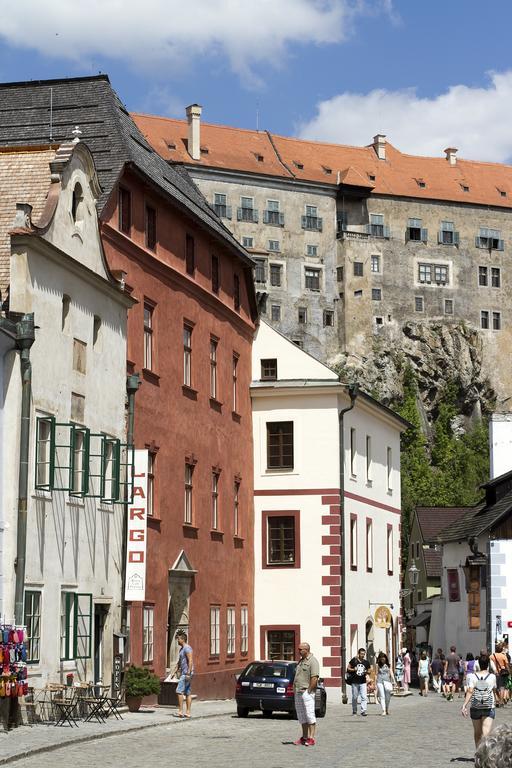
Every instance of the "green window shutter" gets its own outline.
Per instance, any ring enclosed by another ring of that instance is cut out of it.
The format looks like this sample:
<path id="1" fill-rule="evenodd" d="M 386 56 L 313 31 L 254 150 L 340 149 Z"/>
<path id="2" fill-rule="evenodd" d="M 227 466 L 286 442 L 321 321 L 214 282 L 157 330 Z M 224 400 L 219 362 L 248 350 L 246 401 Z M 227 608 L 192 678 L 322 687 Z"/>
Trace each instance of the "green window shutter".
<path id="1" fill-rule="evenodd" d="M 73 424 L 55 422 L 55 471 L 54 489 L 71 492 L 73 489 L 73 471 L 74 467 L 73 460 L 73 432 L 75 428 Z"/>
<path id="2" fill-rule="evenodd" d="M 92 594 L 88 593 L 75 593 L 74 598 L 74 626 L 73 649 L 73 659 L 84 659 L 91 658 L 92 640 Z"/>
<path id="3" fill-rule="evenodd" d="M 87 495 L 92 498 L 103 498 L 104 492 L 104 464 L 105 444 L 106 436 L 101 433 L 91 433 L 89 440 L 88 469 L 88 491 Z"/>
<path id="4" fill-rule="evenodd" d="M 88 495 L 89 485 L 89 473 L 90 433 L 89 429 L 71 425 L 71 438 L 70 449 L 71 461 L 70 496 L 77 497 L 83 497 Z M 80 472 L 80 476 L 76 478 L 77 472 Z M 78 483 L 75 482 L 78 478 Z"/>
<path id="5" fill-rule="evenodd" d="M 134 447 L 132 444 L 120 443 L 119 482 L 119 495 L 117 501 L 124 502 L 130 504 L 133 502 L 134 461 Z"/>
<path id="6" fill-rule="evenodd" d="M 102 489 L 101 498 L 104 503 L 113 503 L 119 500 L 120 492 L 120 470 L 121 448 L 120 440 L 112 438 L 105 437 L 103 444 L 102 469 Z"/>

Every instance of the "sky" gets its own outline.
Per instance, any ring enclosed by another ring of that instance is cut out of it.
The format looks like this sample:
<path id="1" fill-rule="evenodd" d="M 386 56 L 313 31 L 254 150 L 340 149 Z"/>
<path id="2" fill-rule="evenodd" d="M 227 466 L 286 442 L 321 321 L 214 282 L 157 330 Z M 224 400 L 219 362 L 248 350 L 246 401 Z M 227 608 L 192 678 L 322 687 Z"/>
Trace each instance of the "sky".
<path id="1" fill-rule="evenodd" d="M 461 157 L 498 162 L 512 162 L 512 91 L 511 0 L 275 0 L 92 0 L 24 0 L 22 12 L 12 0 L 0 0 L 0 82 L 83 76 L 105 73 L 130 111 L 183 118 L 186 105 L 197 102 L 203 105 L 203 121 L 245 128 L 270 130 L 275 133 L 343 144 L 368 145 L 376 133 L 384 133 L 400 151 L 441 157 L 445 147 L 456 146 Z"/>

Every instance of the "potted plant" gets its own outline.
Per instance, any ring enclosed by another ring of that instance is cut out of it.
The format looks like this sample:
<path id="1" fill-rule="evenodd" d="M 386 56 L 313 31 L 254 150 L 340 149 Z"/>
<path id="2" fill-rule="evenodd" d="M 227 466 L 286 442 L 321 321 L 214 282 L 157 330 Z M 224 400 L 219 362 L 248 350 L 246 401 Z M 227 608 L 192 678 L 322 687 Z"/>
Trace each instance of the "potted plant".
<path id="1" fill-rule="evenodd" d="M 151 695 L 157 695 L 160 690 L 160 679 L 148 669 L 132 665 L 128 669 L 125 674 L 124 682 L 126 703 L 129 711 L 134 712 L 138 711 L 141 705 L 143 697 Z"/>

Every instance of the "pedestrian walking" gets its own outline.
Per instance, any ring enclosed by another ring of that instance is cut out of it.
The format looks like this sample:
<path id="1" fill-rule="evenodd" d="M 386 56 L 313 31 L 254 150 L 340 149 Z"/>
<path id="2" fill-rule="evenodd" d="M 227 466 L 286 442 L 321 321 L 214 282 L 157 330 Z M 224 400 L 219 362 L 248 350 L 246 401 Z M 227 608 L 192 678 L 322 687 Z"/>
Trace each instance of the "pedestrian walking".
<path id="1" fill-rule="evenodd" d="M 404 669 L 403 658 L 401 650 L 396 657 L 395 666 L 395 679 L 398 686 L 400 689 L 402 686 Z"/>
<path id="2" fill-rule="evenodd" d="M 473 724 L 475 746 L 478 747 L 481 738 L 486 736 L 490 733 L 495 715 L 496 676 L 489 669 L 489 657 L 482 654 L 479 658 L 479 672 L 474 672 L 468 676 L 466 693 L 461 712 L 464 718 L 468 718 L 468 704 L 469 706 L 469 715 Z"/>
<path id="3" fill-rule="evenodd" d="M 460 657 L 456 652 L 456 646 L 452 645 L 450 648 L 450 652 L 446 657 L 445 662 L 443 691 L 448 701 L 453 700 L 453 695 L 458 689 L 460 676 L 459 671 Z"/>
<path id="4" fill-rule="evenodd" d="M 311 747 L 315 745 L 316 727 L 315 704 L 315 694 L 319 677 L 319 662 L 310 651 L 310 645 L 302 641 L 298 647 L 300 659 L 297 665 L 293 684 L 295 705 L 298 720 L 302 728 L 302 736 L 293 744 Z"/>
<path id="5" fill-rule="evenodd" d="M 175 675 L 179 676 L 179 681 L 176 690 L 178 701 L 178 718 L 191 718 L 191 706 L 192 700 L 191 689 L 192 677 L 194 672 L 193 657 L 193 649 L 188 643 L 188 638 L 185 631 L 179 630 L 176 636 L 178 644 L 180 647 L 178 662 L 176 668 Z M 185 703 L 185 712 L 182 710 Z"/>
<path id="6" fill-rule="evenodd" d="M 384 652 L 380 652 L 377 658 L 377 674 L 376 681 L 378 694 L 383 716 L 389 715 L 389 708 L 393 687 L 395 680 L 392 670 L 390 666 L 388 657 Z"/>
<path id="7" fill-rule="evenodd" d="M 464 694 L 467 690 L 467 681 L 468 675 L 475 673 L 475 661 L 474 657 L 472 653 L 467 653 L 465 662 L 464 663 L 464 677 L 463 682 Z"/>
<path id="8" fill-rule="evenodd" d="M 508 667 L 508 660 L 506 655 L 503 650 L 503 643 L 498 641 L 495 645 L 495 651 L 490 658 L 494 665 L 497 682 L 497 706 L 503 706 L 507 703 L 508 697 Z"/>
<path id="9" fill-rule="evenodd" d="M 347 667 L 352 689 L 352 714 L 357 716 L 357 709 L 358 699 L 360 699 L 360 705 L 361 715 L 367 717 L 367 684 L 369 680 L 369 673 L 370 665 L 366 658 L 366 649 L 360 648 L 356 657 L 351 659 Z"/>
<path id="10" fill-rule="evenodd" d="M 490 734 L 481 739 L 475 755 L 475 768 L 509 768 L 512 764 L 512 725 L 508 724 L 501 724 L 494 729 Z"/>
<path id="11" fill-rule="evenodd" d="M 439 694 L 441 692 L 442 682 L 442 675 L 444 667 L 443 661 L 439 653 L 437 653 L 431 663 L 432 681 L 435 692 Z"/>
<path id="12" fill-rule="evenodd" d="M 407 648 L 403 648 L 402 651 L 403 664 L 404 668 L 403 675 L 403 687 L 405 691 L 408 691 L 411 680 L 411 667 L 412 661 L 411 656 Z"/>
<path id="13" fill-rule="evenodd" d="M 420 692 L 422 696 L 426 697 L 428 694 L 429 681 L 429 677 L 431 672 L 431 667 L 430 660 L 427 655 L 426 651 L 422 651 L 420 657 L 418 665 L 418 675 L 420 687 Z"/>

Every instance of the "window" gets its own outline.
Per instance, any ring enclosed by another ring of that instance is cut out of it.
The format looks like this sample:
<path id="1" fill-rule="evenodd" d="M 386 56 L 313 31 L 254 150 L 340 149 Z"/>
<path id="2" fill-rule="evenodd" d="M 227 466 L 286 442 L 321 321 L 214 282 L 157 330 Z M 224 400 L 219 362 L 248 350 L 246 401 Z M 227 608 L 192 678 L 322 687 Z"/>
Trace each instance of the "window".
<path id="1" fill-rule="evenodd" d="M 154 627 L 154 608 L 151 606 L 144 606 L 143 611 L 143 662 L 148 663 L 153 661 L 153 649 Z"/>
<path id="2" fill-rule="evenodd" d="M 311 290 L 316 291 L 320 291 L 320 270 L 306 267 L 305 270 L 305 288 Z"/>
<path id="3" fill-rule="evenodd" d="M 261 380 L 277 380 L 277 359 L 261 359 Z"/>
<path id="4" fill-rule="evenodd" d="M 210 656 L 218 656 L 220 653 L 220 606 L 212 606 L 210 609 Z"/>
<path id="5" fill-rule="evenodd" d="M 299 324 L 306 324 L 307 322 L 307 308 L 303 307 L 299 307 L 298 310 L 298 320 Z"/>
<path id="6" fill-rule="evenodd" d="M 27 662 L 35 663 L 40 660 L 41 620 L 41 591 L 36 591 L 26 590 L 24 597 L 24 624 L 26 628 L 26 638 Z"/>
<path id="7" fill-rule="evenodd" d="M 371 436 L 367 435 L 366 438 L 366 482 L 371 484 L 372 480 L 372 443 Z"/>
<path id="8" fill-rule="evenodd" d="M 183 332 L 184 365 L 184 377 L 183 382 L 185 386 L 191 387 L 192 365 L 192 329 L 189 325 L 184 325 Z"/>
<path id="9" fill-rule="evenodd" d="M 83 193 L 82 186 L 77 182 L 74 187 L 72 195 L 72 205 L 71 210 L 73 221 L 75 225 L 79 225 L 83 221 L 84 215 L 84 198 Z"/>
<path id="10" fill-rule="evenodd" d="M 418 264 L 418 279 L 420 283 L 431 283 L 431 265 L 427 264 Z"/>
<path id="11" fill-rule="evenodd" d="M 386 229 L 384 225 L 384 215 L 378 214 L 370 214 L 369 234 L 375 237 L 386 237 Z"/>
<path id="12" fill-rule="evenodd" d="M 432 278 L 437 285 L 449 283 L 449 265 L 429 264 L 420 263 L 418 266 L 418 279 L 420 283 L 424 283 L 431 284 Z"/>
<path id="13" fill-rule="evenodd" d="M 408 222 L 408 226 L 406 232 L 406 240 L 411 241 L 416 241 L 427 242 L 428 233 L 426 229 L 422 228 L 422 223 L 421 219 L 409 218 Z"/>
<path id="14" fill-rule="evenodd" d="M 458 569 L 447 569 L 447 575 L 448 597 L 449 602 L 460 602 L 460 595 L 459 576 Z"/>
<path id="15" fill-rule="evenodd" d="M 241 204 L 237 212 L 237 217 L 238 221 L 247 221 L 255 223 L 259 222 L 258 221 L 258 211 L 254 207 L 254 202 L 253 198 L 249 197 L 241 197 Z"/>
<path id="16" fill-rule="evenodd" d="M 420 555 L 420 543 L 418 540 L 416 543 L 416 559 L 419 559 Z"/>
<path id="17" fill-rule="evenodd" d="M 351 474 L 354 478 L 357 474 L 357 437 L 355 428 L 350 428 L 350 468 Z"/>
<path id="18" fill-rule="evenodd" d="M 119 229 L 123 232 L 129 234 L 131 227 L 131 195 L 130 191 L 123 187 L 119 187 L 118 202 L 119 224 Z"/>
<path id="19" fill-rule="evenodd" d="M 156 219 L 156 210 L 153 206 L 146 205 L 145 210 L 145 239 L 146 247 L 151 250 L 155 250 L 157 242 Z"/>
<path id="20" fill-rule="evenodd" d="M 492 250 L 504 250 L 504 241 L 500 237 L 501 234 L 499 230 L 481 227 L 479 231 L 479 235 L 476 236 L 475 241 L 476 247 Z"/>
<path id="21" fill-rule="evenodd" d="M 316 258 L 318 255 L 318 246 L 309 244 L 306 247 L 306 255 L 309 257 Z"/>
<path id="22" fill-rule="evenodd" d="M 372 255 L 371 258 L 371 272 L 374 273 L 380 273 L 381 271 L 381 259 L 380 255 Z"/>
<path id="23" fill-rule="evenodd" d="M 212 255 L 211 262 L 211 272 L 212 290 L 215 294 L 219 292 L 220 282 L 219 259 L 216 255 Z"/>
<path id="24" fill-rule="evenodd" d="M 256 283 L 266 283 L 266 272 L 267 264 L 266 260 L 262 259 L 255 259 L 254 274 L 254 279 Z"/>
<path id="25" fill-rule="evenodd" d="M 239 502 L 240 492 L 240 480 L 234 480 L 234 493 L 233 516 L 233 528 L 234 536 L 238 537 L 240 534 Z"/>
<path id="26" fill-rule="evenodd" d="M 144 301 L 144 368 L 151 371 L 153 368 L 153 317 L 154 307 L 148 303 Z"/>
<path id="27" fill-rule="evenodd" d="M 73 637 L 74 615 L 74 593 L 68 592 L 61 592 L 60 613 L 60 660 L 67 660 L 73 658 Z"/>
<path id="28" fill-rule="evenodd" d="M 351 570 L 357 570 L 357 519 L 356 515 L 350 514 L 350 564 Z"/>
<path id="29" fill-rule="evenodd" d="M 354 276 L 358 277 L 362 277 L 364 268 L 363 262 L 354 261 L 353 266 L 353 270 Z"/>
<path id="30" fill-rule="evenodd" d="M 269 630 L 267 633 L 267 652 L 269 660 L 288 660 L 293 661 L 296 657 L 296 639 L 294 630 Z"/>
<path id="31" fill-rule="evenodd" d="M 423 297 L 419 296 L 415 296 L 415 311 L 418 312 L 423 312 L 424 310 L 424 301 Z"/>
<path id="32" fill-rule="evenodd" d="M 280 252 L 280 241 L 278 240 L 269 240 L 268 243 L 268 250 L 271 252 Z"/>
<path id="33" fill-rule="evenodd" d="M 492 315 L 492 326 L 493 330 L 500 330 L 501 328 L 501 313 L 493 310 Z"/>
<path id="34" fill-rule="evenodd" d="M 391 447 L 387 447 L 386 455 L 387 461 L 387 485 L 388 491 L 391 491 L 393 486 L 392 485 L 392 451 Z"/>
<path id="35" fill-rule="evenodd" d="M 211 478 L 211 526 L 212 530 L 219 530 L 219 509 L 218 505 L 219 487 L 219 483 L 220 475 L 218 470 L 213 470 Z"/>
<path id="36" fill-rule="evenodd" d="M 54 474 L 54 465 L 55 431 L 54 422 L 53 418 L 37 417 L 36 440 L 36 461 L 35 484 L 36 488 L 42 490 L 51 490 L 53 486 Z"/>
<path id="37" fill-rule="evenodd" d="M 366 569 L 369 573 L 373 571 L 373 521 L 367 517 L 366 522 Z"/>
<path id="38" fill-rule="evenodd" d="M 480 311 L 480 320 L 481 328 L 484 329 L 489 329 L 489 312 L 485 310 Z"/>
<path id="39" fill-rule="evenodd" d="M 278 200 L 268 200 L 266 209 L 263 213 L 263 219 L 264 223 L 279 226 L 284 226 L 284 214 L 280 213 L 280 204 Z"/>
<path id="40" fill-rule="evenodd" d="M 379 288 L 372 288 L 372 300 L 375 301 L 381 301 L 382 297 L 382 290 Z"/>
<path id="41" fill-rule="evenodd" d="M 213 399 L 217 399 L 217 358 L 218 340 L 212 337 L 210 340 L 210 397 Z"/>
<path id="42" fill-rule="evenodd" d="M 60 626 L 60 644 L 61 660 L 90 658 L 92 650 L 92 620 L 93 616 L 92 595 L 69 592 L 61 592 Z"/>
<path id="43" fill-rule="evenodd" d="M 444 302 L 444 314 L 447 315 L 453 315 L 454 311 L 454 307 L 453 300 L 451 299 L 445 299 Z"/>
<path id="44" fill-rule="evenodd" d="M 237 354 L 233 354 L 232 359 L 232 396 L 233 400 L 232 407 L 234 413 L 237 413 L 238 409 L 238 367 L 239 357 Z"/>
<path id="45" fill-rule="evenodd" d="M 186 234 L 186 272 L 191 275 L 193 275 L 195 270 L 195 241 L 193 236 Z"/>
<path id="46" fill-rule="evenodd" d="M 232 605 L 227 608 L 227 655 L 234 655 L 236 647 L 236 626 L 235 609 Z"/>
<path id="47" fill-rule="evenodd" d="M 67 332 L 69 331 L 69 315 L 71 300 L 69 296 L 63 293 L 62 300 L 62 304 L 61 325 L 62 331 Z"/>
<path id="48" fill-rule="evenodd" d="M 293 426 L 293 421 L 288 421 L 284 422 L 267 422 L 267 469 L 293 469 L 294 465 Z"/>
<path id="49" fill-rule="evenodd" d="M 277 322 L 281 321 L 281 307 L 282 306 L 273 304 L 272 306 L 271 304 L 271 320 Z"/>
<path id="50" fill-rule="evenodd" d="M 72 476 L 70 492 L 73 495 L 83 496 L 87 493 L 88 487 L 88 465 L 89 443 L 89 431 L 84 429 L 74 428 L 71 433 L 72 469 Z"/>
<path id="51" fill-rule="evenodd" d="M 454 230 L 454 223 L 450 221 L 441 221 L 441 227 L 439 233 L 438 240 L 439 244 L 448 245 L 459 245 L 459 233 Z"/>
<path id="52" fill-rule="evenodd" d="M 282 266 L 278 264 L 270 264 L 270 285 L 276 287 L 280 287 L 282 282 L 281 278 L 282 270 Z"/>
<path id="53" fill-rule="evenodd" d="M 323 313 L 323 323 L 324 327 L 333 327 L 334 325 L 334 311 L 330 310 L 324 310 Z"/>
<path id="54" fill-rule="evenodd" d="M 184 523 L 190 525 L 192 524 L 193 520 L 193 479 L 194 465 L 190 463 L 185 463 L 185 482 L 184 515 Z"/>
<path id="55" fill-rule="evenodd" d="M 448 283 L 448 266 L 444 265 L 434 265 L 434 279 L 436 284 L 443 284 L 443 285 Z"/>
<path id="56" fill-rule="evenodd" d="M 217 215 L 221 218 L 232 219 L 231 206 L 227 206 L 227 198 L 226 194 L 216 193 L 214 195 L 214 208 Z"/>
<path id="57" fill-rule="evenodd" d="M 391 524 L 387 524 L 387 567 L 388 575 L 393 575 L 393 565 L 394 561 L 393 552 L 393 528 Z"/>
<path id="58" fill-rule="evenodd" d="M 276 516 L 272 515 L 267 516 L 267 565 L 294 566 L 296 562 L 296 517 L 283 515 Z"/>
<path id="59" fill-rule="evenodd" d="M 155 467 L 156 453 L 153 451 L 148 451 L 148 473 L 147 496 L 147 516 L 154 516 L 154 502 L 155 496 L 154 492 L 155 488 Z"/>
<path id="60" fill-rule="evenodd" d="M 488 267 L 486 266 L 479 266 L 478 275 L 479 285 L 482 286 L 487 286 L 488 284 Z"/>
<path id="61" fill-rule="evenodd" d="M 255 247 L 253 245 L 254 241 L 253 237 L 242 237 L 242 245 L 246 248 L 251 248 Z"/>
<path id="62" fill-rule="evenodd" d="M 469 629 L 480 629 L 480 602 L 481 594 L 480 571 L 480 566 L 469 566 L 468 587 L 468 623 Z"/>
<path id="63" fill-rule="evenodd" d="M 302 216 L 301 224 L 303 229 L 317 231 L 322 231 L 322 218 L 318 217 L 318 210 L 316 206 L 306 205 L 305 208 L 305 215 Z"/>
<path id="64" fill-rule="evenodd" d="M 491 267 L 491 286 L 494 288 L 499 288 L 501 283 L 500 276 L 500 268 L 495 267 Z"/>
<path id="65" fill-rule="evenodd" d="M 98 315 L 94 315 L 93 320 L 93 347 L 95 347 L 98 342 L 100 338 L 101 329 L 102 323 L 101 319 Z"/>
<path id="66" fill-rule="evenodd" d="M 233 293 L 234 301 L 234 308 L 237 312 L 240 308 L 241 301 L 240 296 L 240 280 L 239 276 L 236 272 L 233 277 L 234 283 Z"/>
<path id="67" fill-rule="evenodd" d="M 336 272 L 337 282 L 343 282 L 344 277 L 343 274 L 343 268 L 342 266 L 336 268 Z"/>
<path id="68" fill-rule="evenodd" d="M 246 654 L 248 651 L 248 606 L 241 606 L 241 629 L 240 650 L 241 654 Z"/>

